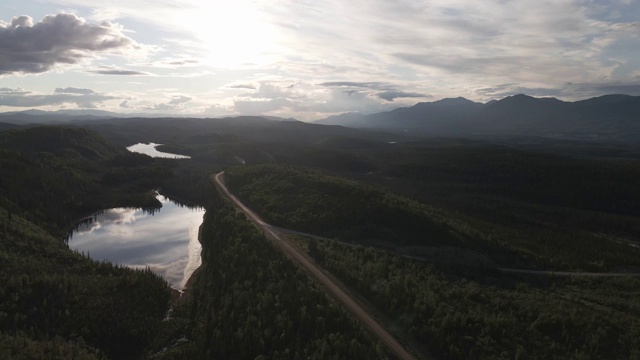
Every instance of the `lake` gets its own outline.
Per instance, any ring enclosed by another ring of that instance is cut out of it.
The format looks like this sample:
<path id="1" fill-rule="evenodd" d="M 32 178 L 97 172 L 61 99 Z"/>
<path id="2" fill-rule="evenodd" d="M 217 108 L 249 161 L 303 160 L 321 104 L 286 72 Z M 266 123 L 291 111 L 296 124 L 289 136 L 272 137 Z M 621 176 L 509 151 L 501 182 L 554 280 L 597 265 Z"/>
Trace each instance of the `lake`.
<path id="1" fill-rule="evenodd" d="M 105 260 L 130 267 L 143 269 L 148 266 L 152 271 L 166 279 L 172 288 L 183 291 L 188 279 L 201 263 L 201 246 L 198 240 L 199 227 L 202 223 L 205 210 L 201 208 L 186 207 L 170 200 L 159 194 L 157 198 L 162 204 L 162 208 L 151 212 L 138 208 L 117 208 L 105 210 L 81 222 L 71 235 L 68 243 L 70 248 L 89 255 L 92 259 L 100 261 Z"/>
<path id="2" fill-rule="evenodd" d="M 189 159 L 189 156 L 174 154 L 159 151 L 155 148 L 163 144 L 149 143 L 139 143 L 134 145 L 127 147 L 127 150 L 148 155 L 152 157 L 164 158 L 183 159 Z"/>

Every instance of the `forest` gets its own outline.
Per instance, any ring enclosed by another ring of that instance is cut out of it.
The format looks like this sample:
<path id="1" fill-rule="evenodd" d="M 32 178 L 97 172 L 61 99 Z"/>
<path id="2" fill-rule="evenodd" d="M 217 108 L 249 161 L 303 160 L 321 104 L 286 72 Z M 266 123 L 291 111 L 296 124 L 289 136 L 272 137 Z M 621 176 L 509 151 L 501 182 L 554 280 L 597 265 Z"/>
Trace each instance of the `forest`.
<path id="1" fill-rule="evenodd" d="M 198 273 L 190 303 L 179 309 L 173 322 L 184 324 L 183 333 L 193 341 L 176 347 L 155 357 L 161 359 L 222 359 L 235 358 L 258 359 L 339 359 L 347 357 L 356 359 L 379 358 L 389 358 L 385 347 L 381 344 L 346 310 L 273 246 L 269 240 L 228 204 L 220 202 L 215 210 L 207 212 L 201 231 L 203 264 Z"/>
<path id="2" fill-rule="evenodd" d="M 399 137 L 378 132 L 250 118 L 182 122 L 179 128 L 169 119 L 81 123 L 70 126 L 22 127 L 0 131 L 0 301 L 0 359 L 201 359 L 392 358 L 385 346 L 341 304 L 280 251 L 217 192 L 210 176 L 223 170 L 230 190 L 271 224 L 317 236 L 288 235 L 290 241 L 315 260 L 421 358 L 467 359 L 484 358 L 639 358 L 639 282 L 635 277 L 598 278 L 558 277 L 504 273 L 499 268 L 640 273 L 640 195 L 633 185 L 640 172 L 640 152 L 631 146 L 538 139 L 446 139 Z M 134 270 L 91 259 L 69 250 L 64 240 L 76 221 L 98 210 L 119 206 L 158 207 L 152 190 L 208 209 L 200 233 L 203 264 L 190 281 L 190 290 L 178 300 L 164 280 L 147 270 Z M 192 156 L 190 160 L 157 159 L 127 152 L 124 146 L 147 141 L 163 143 L 164 150 Z"/>

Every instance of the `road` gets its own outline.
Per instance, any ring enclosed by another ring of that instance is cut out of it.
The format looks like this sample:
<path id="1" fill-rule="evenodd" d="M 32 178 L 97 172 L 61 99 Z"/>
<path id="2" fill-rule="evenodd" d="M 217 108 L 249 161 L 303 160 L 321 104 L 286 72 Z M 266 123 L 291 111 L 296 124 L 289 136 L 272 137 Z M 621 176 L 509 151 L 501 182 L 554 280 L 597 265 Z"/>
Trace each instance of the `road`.
<path id="1" fill-rule="evenodd" d="M 505 268 L 499 268 L 499 272 L 512 273 L 527 274 L 534 275 L 557 276 L 566 276 L 589 277 L 640 277 L 640 273 L 604 273 L 582 272 L 568 272 L 560 271 L 538 270 L 515 269 Z"/>
<path id="2" fill-rule="evenodd" d="M 387 345 L 391 352 L 400 359 L 416 359 L 413 355 L 406 350 L 397 340 L 351 297 L 317 267 L 314 263 L 286 241 L 279 236 L 276 229 L 266 222 L 255 213 L 247 207 L 228 190 L 223 181 L 223 171 L 212 177 L 219 190 L 257 226 L 272 238 L 277 246 L 292 259 L 299 263 L 310 274 L 326 287 L 328 291 L 332 294 L 356 315 L 361 321 L 367 325 L 376 336 Z"/>

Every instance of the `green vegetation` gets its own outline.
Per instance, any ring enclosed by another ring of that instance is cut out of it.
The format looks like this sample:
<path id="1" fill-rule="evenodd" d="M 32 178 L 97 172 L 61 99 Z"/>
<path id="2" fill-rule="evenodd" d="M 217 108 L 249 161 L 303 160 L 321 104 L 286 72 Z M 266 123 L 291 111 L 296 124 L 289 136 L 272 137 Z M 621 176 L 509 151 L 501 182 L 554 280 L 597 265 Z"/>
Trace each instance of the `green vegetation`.
<path id="1" fill-rule="evenodd" d="M 156 356 L 162 359 L 209 359 L 213 358 L 228 359 L 295 359 L 299 358 L 322 359 L 362 359 L 387 358 L 385 347 L 373 339 L 372 335 L 347 311 L 278 250 L 241 214 L 237 213 L 227 204 L 220 203 L 216 209 L 207 211 L 201 230 L 203 265 L 198 272 L 191 302 L 178 310 L 173 321 L 184 326 L 184 330 L 190 340 Z"/>
<path id="2" fill-rule="evenodd" d="M 260 214 L 269 222 L 282 227 L 345 240 L 384 244 L 391 246 L 404 245 L 427 245 L 432 246 L 447 245 L 451 246 L 460 244 L 460 240 L 450 233 L 448 228 L 430 217 L 427 208 L 420 204 L 387 192 L 335 177 L 326 176 L 319 172 L 288 166 L 266 164 L 248 167 L 236 167 L 225 172 L 225 179 L 230 189 Z"/>
<path id="3" fill-rule="evenodd" d="M 441 358 L 585 358 L 639 358 L 640 283 L 634 278 L 594 279 L 521 276 L 499 273 L 496 267 L 599 271 L 640 271 L 640 192 L 635 184 L 640 176 L 638 151 L 627 147 L 533 139 L 500 140 L 495 142 L 443 139 L 409 140 L 400 136 L 288 122 L 271 122 L 257 118 L 210 120 L 192 119 L 132 119 L 86 124 L 111 140 L 77 127 L 37 127 L 0 131 L 0 327 L 0 358 L 148 359 L 219 358 L 387 358 L 387 351 L 359 322 L 219 197 L 208 175 L 223 170 L 230 189 L 269 222 L 279 226 L 339 240 L 301 242 L 313 258 L 376 310 L 387 326 L 411 340 L 415 348 Z M 208 208 L 201 232 L 204 263 L 191 282 L 191 291 L 174 303 L 166 321 L 170 290 L 164 281 L 148 271 L 136 271 L 94 261 L 68 250 L 63 240 L 75 220 L 101 209 L 118 206 L 158 206 L 151 193 L 154 188 L 171 197 Z M 147 140 L 165 144 L 165 150 L 191 155 L 191 160 L 175 161 L 132 154 L 110 141 L 125 145 Z"/>
<path id="4" fill-rule="evenodd" d="M 168 306 L 169 290 L 165 281 L 149 271 L 136 271 L 90 260 L 84 256 L 70 251 L 63 241 L 53 237 L 40 228 L 26 220 L 0 208 L 0 257 L 2 265 L 0 269 L 0 334 L 8 351 L 33 351 L 30 356 L 35 356 L 41 347 L 51 346 L 50 342 L 68 342 L 71 350 L 93 354 L 97 348 L 112 359 L 133 359 L 143 354 L 146 345 L 151 341 Z"/>
<path id="5" fill-rule="evenodd" d="M 0 132 L 0 167 L 3 175 L 0 179 L 0 206 L 26 218 L 61 238 L 66 236 L 68 230 L 79 218 L 105 208 L 123 206 L 159 207 L 151 191 L 163 180 L 171 176 L 170 170 L 147 156 L 129 153 L 125 150 L 109 143 L 97 135 L 82 129 L 63 127 L 36 127 L 24 129 Z"/>
<path id="6" fill-rule="evenodd" d="M 64 241 L 67 231 L 80 216 L 113 205 L 155 205 L 148 193 L 154 180 L 153 175 L 169 173 L 167 169 L 145 157 L 131 154 L 82 129 L 55 127 L 38 127 L 0 133 L 0 211 L 0 357 L 9 359 L 32 358 L 88 358 L 135 359 L 144 355 L 146 348 L 155 337 L 169 304 L 169 288 L 165 281 L 149 271 L 137 271 L 91 260 L 84 256 L 70 251 Z"/>
<path id="7" fill-rule="evenodd" d="M 538 277 L 520 278 L 487 271 L 455 274 L 426 263 L 409 260 L 380 250 L 358 246 L 346 246 L 333 241 L 310 240 L 312 253 L 320 264 L 361 294 L 392 320 L 392 324 L 410 336 L 414 342 L 423 346 L 439 358 L 464 359 L 520 359 L 537 358 L 606 359 L 638 358 L 640 353 L 640 280 L 634 278 L 564 279 Z"/>
<path id="8" fill-rule="evenodd" d="M 485 264 L 493 263 L 505 267 L 601 271 L 635 270 L 640 268 L 639 240 L 640 222 L 635 209 L 640 200 L 631 178 L 640 175 L 635 161 L 595 160 L 574 160 L 563 156 L 543 155 L 494 147 L 480 148 L 456 145 L 412 148 L 386 150 L 377 157 L 380 169 L 379 173 L 366 175 L 346 174 L 357 181 L 340 178 L 306 168 L 271 164 L 237 167 L 227 170 L 225 177 L 232 191 L 268 221 L 278 226 L 347 241 L 377 245 L 403 252 L 429 256 L 438 250 L 434 246 L 464 249 L 475 259 L 488 258 L 493 261 L 480 260 Z M 571 186 L 572 173 L 580 178 L 579 184 Z M 364 185 L 365 181 L 377 186 Z"/>

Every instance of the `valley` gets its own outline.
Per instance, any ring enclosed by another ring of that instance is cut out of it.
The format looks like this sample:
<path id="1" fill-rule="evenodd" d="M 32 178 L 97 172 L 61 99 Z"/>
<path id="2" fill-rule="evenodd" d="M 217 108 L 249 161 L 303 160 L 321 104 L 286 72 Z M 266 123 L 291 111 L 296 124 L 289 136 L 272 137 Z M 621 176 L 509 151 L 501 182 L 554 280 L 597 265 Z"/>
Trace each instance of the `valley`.
<path id="1" fill-rule="evenodd" d="M 210 178 L 222 172 L 230 192 L 274 228 L 300 256 L 330 278 L 416 358 L 521 358 L 538 357 L 587 358 L 634 357 L 637 349 L 640 279 L 632 276 L 640 271 L 640 195 L 633 182 L 640 174 L 640 156 L 634 144 L 527 137 L 435 137 L 249 117 L 218 119 L 143 119 L 75 121 L 66 125 L 20 126 L 0 132 L 2 183 L 2 257 L 6 259 L 1 280 L 9 285 L 0 295 L 0 319 L 7 330 L 1 333 L 4 354 L 31 353 L 55 343 L 90 358 L 172 359 L 193 358 L 395 358 L 396 354 L 335 295 L 271 242 L 224 198 Z M 182 299 L 172 302 L 168 283 L 150 270 L 133 270 L 69 251 L 63 237 L 78 219 L 101 209 L 128 206 L 158 209 L 153 190 L 207 210 L 199 232 L 202 262 Z M 135 143 L 163 144 L 157 150 L 183 155 L 189 159 L 153 158 L 125 150 Z M 97 308 L 105 305 L 119 315 L 132 311 L 138 316 L 113 315 L 107 328 Z M 612 277 L 552 276 L 527 272 L 612 274 Z M 138 340 L 121 343 L 119 335 Z M 123 295 L 130 300 L 126 306 L 118 301 Z"/>

